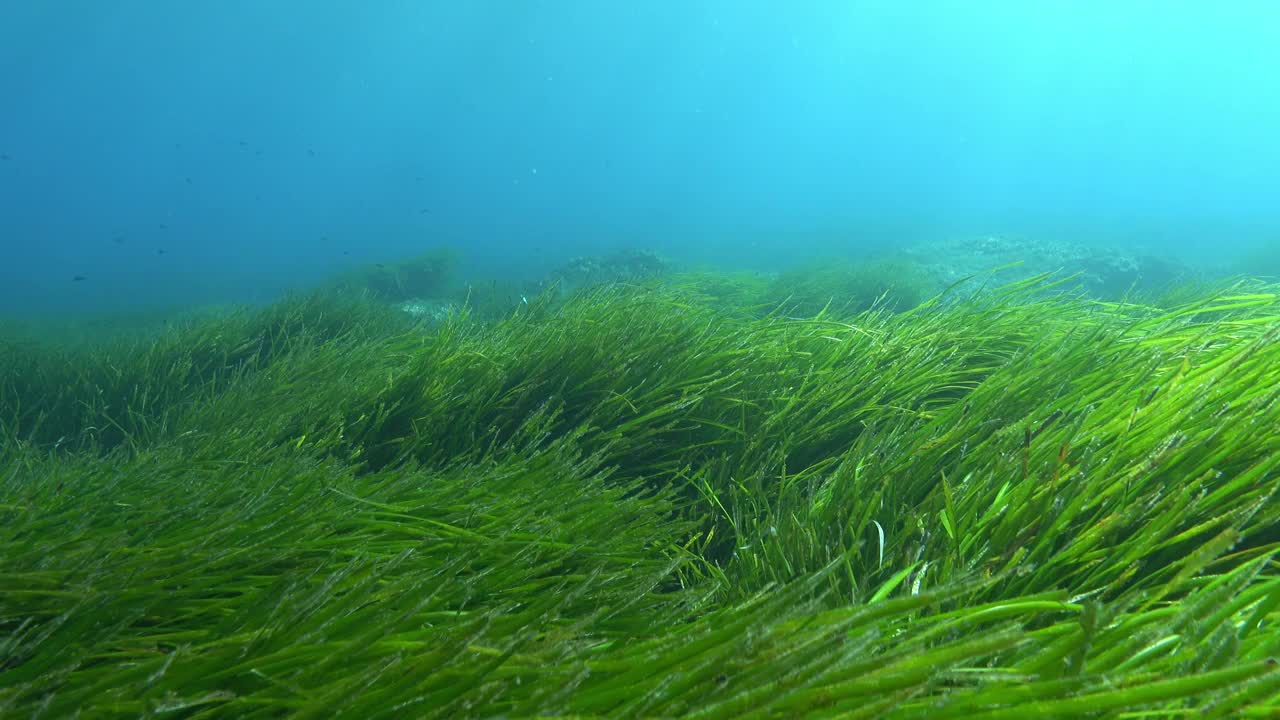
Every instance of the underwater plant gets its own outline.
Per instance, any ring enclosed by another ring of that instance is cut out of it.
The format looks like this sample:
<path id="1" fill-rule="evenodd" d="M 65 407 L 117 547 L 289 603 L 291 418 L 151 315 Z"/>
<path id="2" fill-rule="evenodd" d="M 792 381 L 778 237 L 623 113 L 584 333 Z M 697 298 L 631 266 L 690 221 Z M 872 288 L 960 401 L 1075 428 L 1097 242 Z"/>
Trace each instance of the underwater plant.
<path id="1" fill-rule="evenodd" d="M 297 297 L 266 309 L 193 322 L 143 344 L 74 352 L 54 345 L 5 344 L 0 403 L 0 716 L 333 717 L 849 717 L 882 718 L 1271 717 L 1280 711 L 1279 439 L 1267 429 L 1280 426 L 1280 287 L 1256 283 L 1191 293 L 1164 307 L 1100 302 L 1051 289 L 1051 276 L 899 306 L 806 317 L 733 308 L 739 280 L 684 276 L 668 282 L 605 285 L 485 320 L 460 312 L 428 326 L 371 299 L 328 293 Z M 121 427 L 114 436 L 84 427 L 107 418 Z"/>
<path id="2" fill-rule="evenodd" d="M 928 298 L 933 291 L 925 275 L 911 261 L 889 257 L 857 260 L 840 258 L 811 262 L 783 271 L 777 276 L 768 292 L 770 298 L 792 315 L 813 316 L 826 309 L 841 315 L 863 312 L 877 306 L 899 311 L 908 310 Z"/>
<path id="3" fill-rule="evenodd" d="M 453 290 L 461 254 L 452 248 L 438 248 L 411 257 L 392 262 L 383 262 L 361 267 L 344 274 L 334 281 L 334 287 L 347 292 L 366 293 L 375 298 L 387 302 L 396 302 L 445 297 Z"/>

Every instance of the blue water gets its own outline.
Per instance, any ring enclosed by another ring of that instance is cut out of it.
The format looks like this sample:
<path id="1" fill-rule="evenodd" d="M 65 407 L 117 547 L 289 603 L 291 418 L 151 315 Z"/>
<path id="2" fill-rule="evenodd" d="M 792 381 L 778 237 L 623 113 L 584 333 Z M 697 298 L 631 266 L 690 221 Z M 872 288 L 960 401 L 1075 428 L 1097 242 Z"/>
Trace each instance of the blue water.
<path id="1" fill-rule="evenodd" d="M 1270 2 L 902 2 L 711 0 L 596 2 L 351 0 L 174 2 L 154 0 L 4 2 L 0 27 L 0 311 L 263 299 L 348 266 L 449 244 L 465 251 L 470 272 L 538 272 L 575 254 L 644 246 L 674 257 L 764 267 L 818 252 L 974 235 L 1005 234 L 1147 244 L 1210 258 L 1237 246 L 1280 238 L 1280 7 Z"/>

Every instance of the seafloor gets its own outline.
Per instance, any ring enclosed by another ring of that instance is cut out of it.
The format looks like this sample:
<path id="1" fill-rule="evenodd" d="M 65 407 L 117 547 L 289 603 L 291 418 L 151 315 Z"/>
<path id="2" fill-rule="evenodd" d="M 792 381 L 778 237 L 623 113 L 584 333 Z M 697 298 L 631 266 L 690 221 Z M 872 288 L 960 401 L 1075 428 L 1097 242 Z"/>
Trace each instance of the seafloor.
<path id="1" fill-rule="evenodd" d="M 981 245 L 798 267 L 775 275 L 682 269 L 643 251 L 576 259 L 543 279 L 459 282 L 440 252 L 349 273 L 313 291 L 261 307 L 143 320 L 4 324 L 0 344 L 0 717 L 62 717 L 450 717 L 1240 718 L 1280 716 L 1280 501 L 1280 287 L 1264 279 L 1194 274 L 1172 262 L 1069 254 L 992 273 L 1008 253 L 1036 254 L 1007 242 L 981 260 Z"/>

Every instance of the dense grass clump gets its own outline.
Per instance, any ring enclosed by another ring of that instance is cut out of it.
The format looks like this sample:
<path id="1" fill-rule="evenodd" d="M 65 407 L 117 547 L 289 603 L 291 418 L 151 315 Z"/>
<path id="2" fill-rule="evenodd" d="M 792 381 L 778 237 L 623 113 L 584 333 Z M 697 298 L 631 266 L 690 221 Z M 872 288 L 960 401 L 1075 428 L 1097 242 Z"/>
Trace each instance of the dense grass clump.
<path id="1" fill-rule="evenodd" d="M 46 447 L 101 451 L 127 444 L 140 448 L 172 433 L 171 422 L 191 405 L 212 397 L 292 351 L 303 347 L 333 349 L 368 341 L 411 326 L 401 314 L 356 295 L 336 294 L 293 298 L 263 309 L 240 309 L 166 325 L 86 337 L 27 331 L 13 338 L 0 338 L 0 439 Z"/>
<path id="2" fill-rule="evenodd" d="M 1268 717 L 1280 712 L 1280 582 L 1274 559 L 1280 540 L 1280 305 L 1272 285 L 1199 290 L 1156 307 L 1098 302 L 1055 291 L 1046 278 L 889 307 L 742 305 L 770 289 L 752 279 L 688 276 L 525 301 L 495 322 L 461 312 L 436 325 L 416 325 L 362 298 L 321 294 L 183 325 L 150 337 L 90 348 L 9 342 L 0 374 L 0 715 L 124 717 L 889 717 L 893 718 Z"/>
<path id="3" fill-rule="evenodd" d="M 920 268 L 906 260 L 888 257 L 857 261 L 845 259 L 832 259 L 803 265 L 783 271 L 770 285 L 767 294 L 792 315 L 811 316 L 827 308 L 839 313 L 858 312 L 880 306 L 901 310 L 912 308 L 927 299 L 930 292 L 930 283 Z"/>

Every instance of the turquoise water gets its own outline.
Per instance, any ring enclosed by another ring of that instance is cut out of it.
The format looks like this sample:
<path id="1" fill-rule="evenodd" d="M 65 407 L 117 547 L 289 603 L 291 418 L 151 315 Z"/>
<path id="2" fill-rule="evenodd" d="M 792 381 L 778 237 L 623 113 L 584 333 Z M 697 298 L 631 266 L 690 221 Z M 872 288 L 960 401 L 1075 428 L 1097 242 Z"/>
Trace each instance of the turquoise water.
<path id="1" fill-rule="evenodd" d="M 1144 245 L 1206 263 L 1278 237 L 1280 161 L 1279 9 L 1267 2 L 923 2 L 316 2 L 161 3 L 54 0 L 0 8 L 0 312 L 266 299 L 344 268 L 444 246 L 460 248 L 473 274 L 539 273 L 579 254 L 645 247 L 677 259 L 766 268 L 823 254 L 987 235 Z"/>

